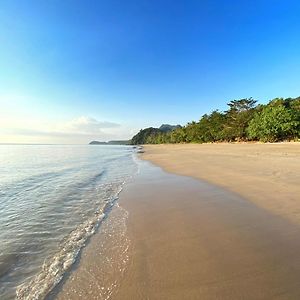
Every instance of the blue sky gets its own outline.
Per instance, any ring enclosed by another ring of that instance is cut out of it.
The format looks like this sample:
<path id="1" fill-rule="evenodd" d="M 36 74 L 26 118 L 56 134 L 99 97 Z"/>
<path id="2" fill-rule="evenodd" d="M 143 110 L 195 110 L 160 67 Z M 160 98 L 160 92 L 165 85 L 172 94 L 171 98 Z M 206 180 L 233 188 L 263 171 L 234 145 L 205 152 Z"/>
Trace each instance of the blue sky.
<path id="1" fill-rule="evenodd" d="M 0 142 L 22 142 L 85 143 L 92 139 L 111 139 L 128 138 L 139 129 L 148 126 L 158 126 L 162 123 L 180 124 L 199 119 L 201 115 L 214 109 L 225 109 L 228 101 L 245 97 L 253 97 L 263 103 L 275 97 L 295 97 L 300 95 L 299 73 L 300 67 L 300 1 L 269 0 L 235 1 L 230 0 L 208 1 L 143 1 L 118 1 L 114 0 L 100 1 L 53 0 L 49 1 L 24 1 L 2 0 L 0 6 Z"/>

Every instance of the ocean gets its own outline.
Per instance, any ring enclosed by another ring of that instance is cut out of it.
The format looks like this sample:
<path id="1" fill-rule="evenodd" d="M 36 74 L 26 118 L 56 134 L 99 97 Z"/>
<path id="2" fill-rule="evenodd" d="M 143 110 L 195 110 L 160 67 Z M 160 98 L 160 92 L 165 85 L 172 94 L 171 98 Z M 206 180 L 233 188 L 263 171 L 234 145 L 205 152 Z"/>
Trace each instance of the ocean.
<path id="1" fill-rule="evenodd" d="M 77 259 L 78 255 L 88 240 L 95 232 L 116 201 L 125 182 L 129 181 L 137 171 L 137 165 L 134 160 L 134 149 L 129 146 L 53 145 L 0 145 L 0 295 L 0 299 L 42 299 L 61 281 Z"/>

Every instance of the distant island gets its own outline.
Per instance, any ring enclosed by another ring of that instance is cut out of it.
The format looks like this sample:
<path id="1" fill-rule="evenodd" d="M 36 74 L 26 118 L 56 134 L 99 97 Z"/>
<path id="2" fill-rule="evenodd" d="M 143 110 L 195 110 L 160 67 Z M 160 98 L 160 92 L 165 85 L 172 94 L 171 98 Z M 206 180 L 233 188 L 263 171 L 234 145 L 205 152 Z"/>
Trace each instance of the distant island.
<path id="1" fill-rule="evenodd" d="M 131 143 L 131 141 L 129 140 L 116 140 L 114 141 L 115 140 L 106 142 L 98 141 L 92 141 L 88 144 L 91 145 L 130 145 Z"/>

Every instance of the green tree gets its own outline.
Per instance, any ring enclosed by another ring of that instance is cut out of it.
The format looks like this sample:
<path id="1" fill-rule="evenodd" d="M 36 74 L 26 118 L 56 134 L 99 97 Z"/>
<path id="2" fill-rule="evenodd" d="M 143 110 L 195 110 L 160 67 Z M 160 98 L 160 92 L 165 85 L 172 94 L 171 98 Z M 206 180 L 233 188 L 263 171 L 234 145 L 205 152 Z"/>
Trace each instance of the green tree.
<path id="1" fill-rule="evenodd" d="M 178 128 L 172 131 L 167 134 L 167 142 L 172 143 L 183 143 L 187 142 L 187 138 L 186 129 L 185 127 L 180 127 L 182 128 Z"/>
<path id="2" fill-rule="evenodd" d="M 189 123 L 188 123 L 185 129 L 186 135 L 186 141 L 189 142 L 196 143 L 200 141 L 201 141 L 201 136 L 199 130 L 199 123 L 193 121 Z"/>
<path id="3" fill-rule="evenodd" d="M 162 132 L 157 128 L 150 127 L 142 130 L 131 139 L 131 144 L 135 145 L 138 144 L 144 144 L 154 141 L 154 137 L 160 133 Z"/>
<path id="4" fill-rule="evenodd" d="M 222 141 L 247 140 L 278 141 L 286 139 L 291 139 L 300 138 L 300 97 L 296 98 L 276 98 L 272 100 L 266 105 L 256 105 L 256 99 L 248 98 L 228 102 L 229 110 L 222 112 L 216 110 L 209 114 L 204 114 L 198 122 L 193 121 L 189 123 L 184 127 L 165 124 L 158 128 L 147 128 L 141 131 L 132 138 L 132 144 L 142 144 L 149 143 L 153 144 L 164 143 L 202 143 Z"/>
<path id="5" fill-rule="evenodd" d="M 228 104 L 229 108 L 225 113 L 226 121 L 224 125 L 223 136 L 224 139 L 229 141 L 236 140 L 247 140 L 247 133 L 246 128 L 247 130 L 248 125 L 254 114 L 255 110 L 255 106 L 257 101 L 251 98 L 245 98 L 243 99 L 230 101 Z"/>
<path id="6" fill-rule="evenodd" d="M 266 142 L 274 142 L 286 139 L 292 139 L 299 135 L 299 128 L 300 124 L 296 113 L 292 110 L 287 108 L 281 103 L 277 103 L 277 105 L 273 105 L 274 103 L 270 102 L 270 104 L 264 107 L 260 113 L 256 113 L 253 118 L 250 122 L 247 130 L 250 138 L 260 140 Z"/>

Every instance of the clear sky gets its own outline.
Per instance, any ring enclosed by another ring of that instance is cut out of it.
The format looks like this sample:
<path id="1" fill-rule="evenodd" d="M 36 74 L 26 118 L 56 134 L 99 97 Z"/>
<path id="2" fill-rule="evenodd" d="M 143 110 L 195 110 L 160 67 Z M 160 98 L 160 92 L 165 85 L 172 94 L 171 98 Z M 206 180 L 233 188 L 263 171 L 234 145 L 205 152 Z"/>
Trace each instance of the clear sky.
<path id="1" fill-rule="evenodd" d="M 63 143 L 86 143 L 91 140 L 127 139 L 142 127 L 158 126 L 162 123 L 180 124 L 199 119 L 201 115 L 217 108 L 223 110 L 227 101 L 247 97 L 253 97 L 263 103 L 275 97 L 295 97 L 300 95 L 300 1 L 278 0 L 217 0 L 178 1 L 174 0 L 104 0 L 62 0 L 36 1 L 2 0 L 0 4 L 0 142 Z"/>

